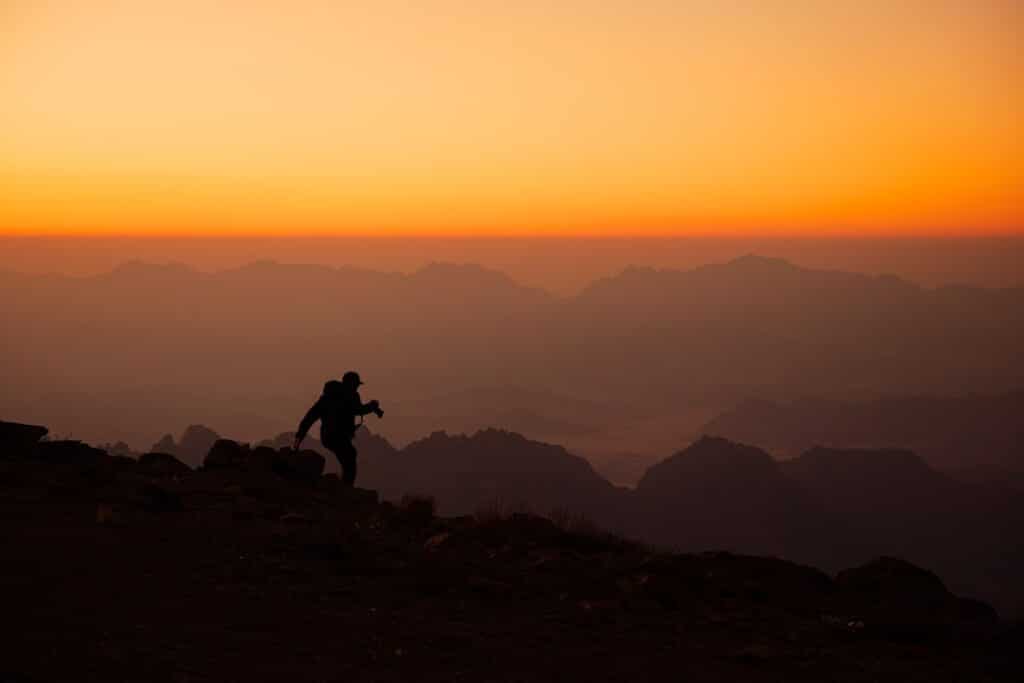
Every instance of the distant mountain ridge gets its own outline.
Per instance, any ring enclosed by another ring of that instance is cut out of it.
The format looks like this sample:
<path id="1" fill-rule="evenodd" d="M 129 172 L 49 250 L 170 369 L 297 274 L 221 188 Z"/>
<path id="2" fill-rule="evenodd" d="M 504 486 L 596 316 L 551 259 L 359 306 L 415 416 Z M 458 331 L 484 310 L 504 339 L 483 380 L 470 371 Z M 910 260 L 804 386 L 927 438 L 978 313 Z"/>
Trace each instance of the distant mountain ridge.
<path id="1" fill-rule="evenodd" d="M 0 360 L 8 390 L 0 399 L 0 411 L 14 418 L 49 422 L 58 433 L 74 431 L 98 442 L 124 440 L 139 448 L 165 427 L 167 416 L 242 427 L 249 433 L 276 433 L 292 427 L 328 378 L 355 366 L 369 382 L 366 390 L 389 405 L 411 406 L 401 441 L 437 429 L 466 430 L 497 424 L 605 455 L 645 449 L 647 460 L 697 436 L 708 419 L 751 397 L 783 401 L 810 394 L 838 400 L 864 400 L 886 395 L 996 393 L 1024 388 L 1024 365 L 1017 360 L 1024 343 L 1024 289 L 923 288 L 893 277 L 806 269 L 778 259 L 749 256 L 689 270 L 630 269 L 595 283 L 575 297 L 560 297 L 521 285 L 501 273 L 471 265 L 432 264 L 410 274 L 265 262 L 209 273 L 178 264 L 159 266 L 136 263 L 93 277 L 6 275 L 0 279 L 0 311 L 6 320 L 7 351 Z M 469 412 L 448 412 L 437 402 L 477 387 L 524 387 L 552 398 L 538 405 L 524 392 L 513 406 L 481 393 Z M 578 397 L 588 398 L 597 407 L 583 408 Z M 131 435 L 118 426 L 130 421 Z"/>
<path id="2" fill-rule="evenodd" d="M 953 470 L 989 465 L 998 465 L 1010 471 L 1024 473 L 1024 390 L 1002 394 L 938 397 L 915 396 L 884 398 L 868 401 L 846 401 L 808 398 L 785 402 L 747 400 L 704 425 L 703 431 L 763 446 L 785 455 L 794 455 L 819 445 L 853 448 L 901 447 L 912 450 L 937 467 Z"/>

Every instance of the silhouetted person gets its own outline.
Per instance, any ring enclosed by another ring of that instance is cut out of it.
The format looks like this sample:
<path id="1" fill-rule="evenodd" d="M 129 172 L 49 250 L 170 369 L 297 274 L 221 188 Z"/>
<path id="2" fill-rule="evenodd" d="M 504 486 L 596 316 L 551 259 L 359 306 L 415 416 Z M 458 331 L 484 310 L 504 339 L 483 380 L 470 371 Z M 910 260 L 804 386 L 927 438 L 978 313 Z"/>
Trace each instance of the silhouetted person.
<path id="1" fill-rule="evenodd" d="M 375 399 L 363 405 L 357 389 L 362 383 L 359 375 L 355 372 L 350 371 L 345 373 L 340 382 L 334 380 L 326 382 L 321 396 L 309 410 L 301 421 L 297 431 L 293 448 L 297 451 L 314 421 L 321 420 L 321 441 L 325 447 L 335 454 L 342 469 L 342 481 L 350 487 L 355 482 L 357 470 L 356 460 L 357 452 L 352 442 L 356 431 L 361 421 L 357 423 L 355 418 L 374 413 L 383 418 L 383 412 Z"/>

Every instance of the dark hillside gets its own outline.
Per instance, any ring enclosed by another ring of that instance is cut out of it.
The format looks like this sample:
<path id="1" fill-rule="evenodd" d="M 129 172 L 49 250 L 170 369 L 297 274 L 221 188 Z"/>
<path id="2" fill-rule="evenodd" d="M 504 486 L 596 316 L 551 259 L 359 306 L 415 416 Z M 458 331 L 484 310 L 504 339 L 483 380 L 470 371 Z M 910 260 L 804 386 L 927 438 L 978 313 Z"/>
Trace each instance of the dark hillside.
<path id="1" fill-rule="evenodd" d="M 471 436 L 436 433 L 412 443 L 400 451 L 389 454 L 378 449 L 363 460 L 366 484 L 380 490 L 385 497 L 396 499 L 407 493 L 421 493 L 435 496 L 445 514 L 471 514 L 484 508 L 497 506 L 522 507 L 544 514 L 560 508 L 571 508 L 573 512 L 606 520 L 619 513 L 624 490 L 618 489 L 597 474 L 586 460 L 569 453 L 562 447 L 529 440 L 512 432 L 491 429 L 480 431 Z"/>
<path id="2" fill-rule="evenodd" d="M 668 546 L 691 550 L 722 548 L 792 557 L 798 557 L 826 534 L 815 532 L 828 526 L 820 508 L 783 474 L 773 457 L 759 449 L 711 437 L 704 437 L 687 448 L 649 469 L 639 483 L 634 495 L 637 512 L 633 529 L 637 536 Z"/>
<path id="3" fill-rule="evenodd" d="M 341 488 L 335 477 L 321 475 L 321 456 L 217 441 L 197 471 L 168 456 L 132 460 L 68 441 L 34 442 L 40 433 L 5 427 L 0 433 L 0 547 L 5 563 L 0 592 L 8 617 L 0 679 L 15 681 L 298 681 L 351 680 L 624 681 L 682 678 L 693 681 L 1019 681 L 1021 630 L 998 620 L 988 606 L 954 597 L 934 574 L 887 558 L 843 572 L 837 578 L 785 561 L 729 554 L 680 555 L 658 552 L 597 532 L 573 532 L 542 518 L 519 514 L 484 519 L 434 517 L 429 502 L 381 503 L 373 491 Z"/>

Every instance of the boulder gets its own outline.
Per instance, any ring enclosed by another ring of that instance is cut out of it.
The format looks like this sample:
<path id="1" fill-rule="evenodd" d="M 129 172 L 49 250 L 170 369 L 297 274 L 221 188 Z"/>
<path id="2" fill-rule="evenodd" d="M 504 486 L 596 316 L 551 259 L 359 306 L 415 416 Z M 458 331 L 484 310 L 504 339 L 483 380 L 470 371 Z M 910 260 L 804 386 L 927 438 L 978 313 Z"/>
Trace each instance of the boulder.
<path id="1" fill-rule="evenodd" d="M 139 467 L 149 474 L 156 476 L 178 476 L 191 472 L 191 468 L 187 465 L 171 454 L 158 452 L 145 453 L 139 458 L 138 463 Z"/>
<path id="2" fill-rule="evenodd" d="M 251 453 L 249 446 L 229 439 L 218 439 L 212 446 L 204 459 L 203 464 L 204 469 L 244 469 Z"/>
<path id="3" fill-rule="evenodd" d="M 231 469 L 255 473 L 273 474 L 285 479 L 296 481 L 314 481 L 322 475 L 326 460 L 315 451 L 307 450 L 295 452 L 288 448 L 274 449 L 264 446 L 259 446 L 252 450 L 248 445 L 225 439 L 216 441 L 204 460 L 204 469 Z"/>
<path id="4" fill-rule="evenodd" d="M 245 468 L 250 471 L 269 472 L 273 471 L 275 460 L 279 457 L 276 449 L 263 446 L 258 446 L 251 450 L 245 463 Z"/>
<path id="5" fill-rule="evenodd" d="M 34 449 L 34 457 L 39 460 L 51 464 L 61 464 L 83 466 L 97 466 L 110 463 L 110 458 L 105 451 L 92 447 L 80 441 L 73 440 L 39 442 Z"/>
<path id="6" fill-rule="evenodd" d="M 316 482 L 317 487 L 328 494 L 331 498 L 345 501 L 345 505 L 351 509 L 375 508 L 381 504 L 378 491 L 371 489 L 365 489 L 347 485 L 341 481 L 337 474 L 329 473 L 320 477 Z M 392 507 L 390 503 L 382 504 Z"/>
<path id="7" fill-rule="evenodd" d="M 935 638 L 959 638 L 967 634 L 976 635 L 990 631 L 998 622 L 998 617 L 990 605 L 974 600 L 959 598 L 950 593 L 940 579 L 931 572 L 896 558 L 882 557 L 860 567 L 840 572 L 836 580 L 842 600 L 846 605 L 848 614 L 855 614 L 864 631 L 881 637 L 919 641 Z"/>
<path id="8" fill-rule="evenodd" d="M 836 581 L 841 591 L 856 598 L 862 603 L 892 606 L 940 607 L 948 604 L 954 599 L 941 580 L 933 573 L 898 558 L 880 557 L 862 566 L 842 571 L 838 574 Z"/>
<path id="9" fill-rule="evenodd" d="M 144 508 L 150 512 L 159 513 L 178 512 L 183 509 L 183 505 L 179 495 L 172 491 L 157 484 L 151 483 L 145 485 L 140 489 L 140 493 Z"/>
<path id="10" fill-rule="evenodd" d="M 275 453 L 271 465 L 274 473 L 285 478 L 290 479 L 309 481 L 314 481 L 320 477 L 323 472 L 326 461 L 324 457 L 312 450 L 293 451 L 289 448 L 282 448 Z"/>
<path id="11" fill-rule="evenodd" d="M 436 508 L 436 502 L 431 496 L 407 495 L 401 499 L 399 506 L 399 511 L 400 515 L 403 520 L 418 526 L 425 526 L 430 524 L 433 520 Z"/>
<path id="12" fill-rule="evenodd" d="M 132 457 L 124 455 L 110 455 L 110 461 L 114 468 L 120 470 L 132 470 L 138 466 L 138 460 Z"/>
<path id="13" fill-rule="evenodd" d="M 112 444 L 108 443 L 98 446 L 101 448 L 113 457 L 127 457 L 136 460 L 141 454 L 135 451 L 124 441 L 118 441 Z"/>
<path id="14" fill-rule="evenodd" d="M 34 445 L 48 433 L 48 429 L 42 426 L 0 421 L 0 457 L 11 457 L 27 455 Z"/>

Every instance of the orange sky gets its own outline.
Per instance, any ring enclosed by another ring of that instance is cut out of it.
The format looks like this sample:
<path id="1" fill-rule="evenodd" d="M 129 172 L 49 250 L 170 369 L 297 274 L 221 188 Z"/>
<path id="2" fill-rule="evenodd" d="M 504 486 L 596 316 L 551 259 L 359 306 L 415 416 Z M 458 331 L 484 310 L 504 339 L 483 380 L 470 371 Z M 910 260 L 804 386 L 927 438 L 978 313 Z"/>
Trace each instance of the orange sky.
<path id="1" fill-rule="evenodd" d="M 1024 223 L 1024 53 L 1016 43 L 1024 33 L 1024 4 L 1014 0 L 744 0 L 518 0 L 456 0 L 348 2 L 300 0 L 6 0 L 0 4 L 0 233 L 370 233 L 543 234 L 748 233 L 1023 233 Z"/>

